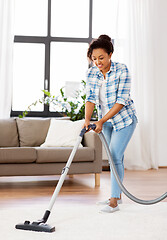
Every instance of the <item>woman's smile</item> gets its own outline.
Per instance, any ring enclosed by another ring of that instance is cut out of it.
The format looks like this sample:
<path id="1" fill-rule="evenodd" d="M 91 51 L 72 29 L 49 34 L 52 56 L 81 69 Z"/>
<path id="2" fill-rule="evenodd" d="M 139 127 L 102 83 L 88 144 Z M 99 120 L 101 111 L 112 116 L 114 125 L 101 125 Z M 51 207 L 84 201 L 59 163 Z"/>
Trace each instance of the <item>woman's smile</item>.
<path id="1" fill-rule="evenodd" d="M 99 68 L 103 68 L 101 67 L 104 65 L 100 64 L 96 66 Z"/>

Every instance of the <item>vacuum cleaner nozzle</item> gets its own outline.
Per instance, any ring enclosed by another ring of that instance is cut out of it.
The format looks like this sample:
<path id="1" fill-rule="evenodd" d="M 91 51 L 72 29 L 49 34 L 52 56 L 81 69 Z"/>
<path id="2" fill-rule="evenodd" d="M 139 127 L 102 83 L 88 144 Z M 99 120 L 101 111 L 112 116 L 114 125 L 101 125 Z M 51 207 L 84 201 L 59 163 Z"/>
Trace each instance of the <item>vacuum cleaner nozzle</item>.
<path id="1" fill-rule="evenodd" d="M 45 223 L 39 221 L 30 223 L 30 221 L 26 221 L 22 224 L 18 224 L 14 227 L 17 229 L 26 230 L 34 231 L 43 232 L 50 232 L 50 233 L 55 231 L 55 227 L 52 227 Z"/>

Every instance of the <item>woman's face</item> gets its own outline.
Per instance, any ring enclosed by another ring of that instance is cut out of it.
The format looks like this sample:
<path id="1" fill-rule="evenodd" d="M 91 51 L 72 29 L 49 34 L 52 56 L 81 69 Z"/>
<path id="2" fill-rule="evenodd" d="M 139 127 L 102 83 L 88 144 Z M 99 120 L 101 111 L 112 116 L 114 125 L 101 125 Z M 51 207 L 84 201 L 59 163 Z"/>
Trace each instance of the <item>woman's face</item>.
<path id="1" fill-rule="evenodd" d="M 105 73 L 109 71 L 110 67 L 112 53 L 108 54 L 104 49 L 100 48 L 96 49 L 94 49 L 92 53 L 92 60 L 94 64 L 98 67 L 101 72 L 102 70 L 102 73 Z"/>

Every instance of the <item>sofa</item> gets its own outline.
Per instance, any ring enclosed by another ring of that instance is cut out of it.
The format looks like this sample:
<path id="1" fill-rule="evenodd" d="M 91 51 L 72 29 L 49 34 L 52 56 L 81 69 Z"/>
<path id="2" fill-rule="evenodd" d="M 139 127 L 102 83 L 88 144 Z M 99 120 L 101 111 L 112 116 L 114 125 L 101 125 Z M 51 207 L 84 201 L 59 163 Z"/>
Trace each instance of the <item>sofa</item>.
<path id="1" fill-rule="evenodd" d="M 65 166 L 73 147 L 40 147 L 44 143 L 50 126 L 51 118 L 32 118 L 28 117 L 26 118 L 18 118 L 0 119 L 0 176 L 26 176 L 49 175 L 61 175 L 62 170 Z M 94 131 L 90 131 L 84 135 L 82 142 L 83 147 L 79 147 L 74 158 L 68 173 L 69 175 L 80 174 L 95 174 L 95 186 L 100 186 L 100 174 L 102 171 L 102 145 L 98 135 Z"/>

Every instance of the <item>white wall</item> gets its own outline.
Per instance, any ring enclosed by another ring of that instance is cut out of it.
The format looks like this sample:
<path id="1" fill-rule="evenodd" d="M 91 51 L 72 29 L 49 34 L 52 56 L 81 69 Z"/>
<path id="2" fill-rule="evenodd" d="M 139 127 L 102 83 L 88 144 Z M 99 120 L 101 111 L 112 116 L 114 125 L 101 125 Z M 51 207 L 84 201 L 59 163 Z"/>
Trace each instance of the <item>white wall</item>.
<path id="1" fill-rule="evenodd" d="M 155 89 L 156 93 L 156 101 L 157 107 L 156 105 L 157 113 L 156 117 L 157 123 L 156 130 L 154 131 L 157 131 L 157 146 L 155 146 L 157 149 L 157 157 L 159 164 L 159 166 L 167 166 L 167 29 L 166 31 L 167 25 L 166 26 L 167 20 L 167 1 L 165 0 L 154 0 L 155 4 L 155 8 L 156 10 L 154 20 L 153 18 L 153 23 L 155 27 L 155 53 L 156 58 L 155 60 L 156 66 L 156 70 L 157 88 Z"/>

